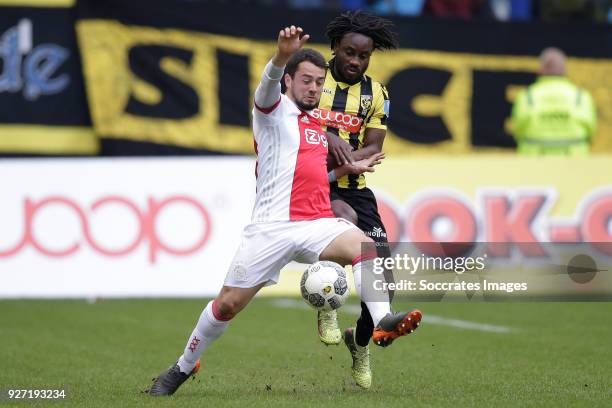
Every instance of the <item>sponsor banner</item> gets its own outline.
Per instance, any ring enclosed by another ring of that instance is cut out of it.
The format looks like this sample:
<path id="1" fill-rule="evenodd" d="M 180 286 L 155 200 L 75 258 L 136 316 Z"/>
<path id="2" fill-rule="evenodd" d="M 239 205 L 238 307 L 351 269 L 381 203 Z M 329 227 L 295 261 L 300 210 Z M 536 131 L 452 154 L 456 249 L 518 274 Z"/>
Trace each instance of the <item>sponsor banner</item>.
<path id="1" fill-rule="evenodd" d="M 222 6 L 195 2 L 150 1 L 82 0 L 77 4 L 78 16 L 77 30 L 94 127 L 110 147 L 120 150 L 122 141 L 141 144 L 143 151 L 151 151 L 153 144 L 169 145 L 200 151 L 235 153 L 252 153 L 250 121 L 252 98 L 265 64 L 274 52 L 276 30 L 285 22 L 300 23 L 312 37 L 309 46 L 332 58 L 324 33 L 325 26 L 336 14 L 327 12 L 301 12 L 297 22 L 294 11 L 241 6 L 241 14 Z M 552 43 L 566 50 L 570 56 L 567 65 L 569 78 L 592 93 L 599 112 L 599 127 L 593 138 L 593 151 L 612 152 L 612 106 L 609 86 L 603 86 L 612 75 L 612 48 L 604 41 L 606 26 L 516 24 L 481 22 L 446 22 L 397 18 L 401 49 L 374 53 L 367 74 L 387 85 L 391 100 L 388 135 L 385 144 L 387 152 L 407 154 L 430 152 L 466 153 L 485 148 L 514 148 L 514 142 L 509 133 L 511 105 L 519 90 L 535 80 L 538 67 L 537 53 Z M 356 125 L 350 117 L 332 117 L 322 111 L 323 119 L 351 129 Z"/>
<path id="2" fill-rule="evenodd" d="M 0 163 L 0 188 L 3 194 L 0 204 L 0 297 L 29 297 L 214 296 L 220 288 L 244 227 L 249 222 L 255 191 L 254 160 L 250 158 L 176 158 L 172 159 L 129 159 L 13 160 Z M 612 157 L 596 156 L 586 159 L 549 158 L 537 159 L 500 155 L 480 155 L 471 157 L 388 159 L 369 177 L 369 184 L 375 192 L 389 241 L 427 242 L 442 241 L 506 243 L 502 248 L 519 257 L 526 256 L 524 249 L 538 248 L 540 243 L 579 243 L 593 249 L 597 265 L 610 265 L 612 233 Z M 281 275 L 280 283 L 264 293 L 298 295 L 302 266 L 290 265 Z M 382 229 L 365 232 L 371 236 L 384 235 Z M 568 265 L 565 258 L 559 265 Z"/>
<path id="3" fill-rule="evenodd" d="M 210 159 L 127 160 L 13 160 L 0 163 L 0 188 L 3 192 L 0 208 L 0 297 L 213 296 L 218 292 L 237 245 L 243 227 L 248 223 L 255 190 L 253 160 L 240 158 L 220 160 Z"/>
<path id="4" fill-rule="evenodd" d="M 403 276 L 405 281 L 412 281 L 415 288 L 397 286 L 398 295 L 421 300 L 510 300 L 520 297 L 524 300 L 611 300 L 612 293 L 612 157 L 608 155 L 595 155 L 589 158 L 578 159 L 562 157 L 531 158 L 502 155 L 480 154 L 476 156 L 391 158 L 385 160 L 367 179 L 368 186 L 375 192 L 379 210 L 387 232 L 376 229 L 364 232 L 371 237 L 385 236 L 392 244 L 393 255 L 407 253 L 400 247 L 393 247 L 394 242 L 424 243 L 437 241 L 495 243 L 477 247 L 493 256 L 487 261 L 489 276 L 469 274 L 456 279 L 450 274 Z M 480 291 L 455 289 L 456 285 L 437 287 L 435 282 L 476 281 L 481 279 L 497 283 L 527 284 L 529 290 L 508 292 L 513 289 L 490 289 L 502 285 L 480 286 Z M 302 268 L 295 268 L 282 276 L 277 293 L 297 294 Z M 555 256 L 549 259 L 533 259 L 532 250 L 544 247 Z M 594 270 L 593 278 L 583 283 L 579 280 L 589 277 Z M 415 250 L 411 254 L 417 257 L 423 252 Z M 424 289 L 419 283 L 425 279 Z M 578 255 L 586 255 L 585 261 Z"/>
<path id="5" fill-rule="evenodd" d="M 97 154 L 98 142 L 91 127 L 74 27 L 75 10 L 68 1 L 43 1 L 34 6 L 33 2 L 22 2 L 26 7 L 7 7 L 18 2 L 0 2 L 0 107 L 0 153 L 35 154 Z"/>
<path id="6" fill-rule="evenodd" d="M 389 241 L 429 242 L 434 241 L 472 242 L 610 242 L 612 238 L 612 161 L 610 156 L 600 155 L 582 159 L 571 159 L 563 157 L 527 158 L 508 155 L 481 155 L 477 157 L 388 159 L 373 173 L 368 175 L 368 183 L 375 192 Z"/>

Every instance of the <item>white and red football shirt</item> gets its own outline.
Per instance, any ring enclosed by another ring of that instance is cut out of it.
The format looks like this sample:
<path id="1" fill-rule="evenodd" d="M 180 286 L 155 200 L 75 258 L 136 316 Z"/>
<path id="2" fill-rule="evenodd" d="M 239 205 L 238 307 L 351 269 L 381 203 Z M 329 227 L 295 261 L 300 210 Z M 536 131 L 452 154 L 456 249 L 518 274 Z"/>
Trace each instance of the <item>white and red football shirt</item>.
<path id="1" fill-rule="evenodd" d="M 263 109 L 256 106 L 253 110 L 253 124 L 257 162 L 256 172 L 257 180 L 256 198 L 252 216 L 252 223 L 276 221 L 311 220 L 335 216 L 331 210 L 329 195 L 329 184 L 326 163 L 328 151 L 327 139 L 319 121 L 308 113 L 300 110 L 286 95 L 281 95 L 279 101 L 271 107 Z"/>

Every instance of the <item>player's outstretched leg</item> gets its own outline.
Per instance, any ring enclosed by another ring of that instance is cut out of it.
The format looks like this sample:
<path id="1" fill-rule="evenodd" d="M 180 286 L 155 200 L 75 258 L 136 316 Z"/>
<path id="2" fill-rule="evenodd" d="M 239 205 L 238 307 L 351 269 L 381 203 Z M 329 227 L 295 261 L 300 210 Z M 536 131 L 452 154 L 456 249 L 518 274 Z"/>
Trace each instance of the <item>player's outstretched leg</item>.
<path id="1" fill-rule="evenodd" d="M 387 294 L 387 301 L 368 299 L 362 286 L 363 278 L 362 274 L 374 273 L 371 266 L 372 260 L 378 255 L 370 253 L 361 254 L 361 243 L 374 243 L 371 239 L 365 236 L 363 232 L 357 229 L 350 229 L 337 237 L 320 253 L 319 260 L 330 260 L 345 266 L 350 261 L 353 266 L 353 272 L 356 290 L 358 294 L 367 307 L 375 328 L 373 338 L 376 345 L 385 346 L 390 344 L 397 338 L 411 332 L 418 327 L 422 317 L 421 312 L 416 310 L 404 313 L 391 313 L 390 302 Z M 367 369 L 365 369 L 365 357 L 363 353 L 357 354 L 360 349 L 355 348 L 355 354 L 351 348 L 350 340 L 352 336 L 354 344 L 354 331 L 348 341 L 345 334 L 345 342 L 353 358 L 354 366 L 362 372 L 369 372 L 370 381 L 371 385 L 371 370 L 369 370 L 369 354 L 367 361 Z M 368 384 L 365 373 L 363 380 L 355 378 L 358 383 Z M 357 355 L 361 367 L 356 367 L 355 360 Z M 370 283 L 373 279 L 370 275 L 365 281 Z"/>
<path id="2" fill-rule="evenodd" d="M 372 379 L 372 375 L 370 366 L 369 351 L 369 347 L 366 343 L 365 347 L 357 344 L 355 336 L 355 328 L 347 328 L 344 332 L 344 342 L 350 352 L 352 359 L 352 363 L 351 374 L 357 385 L 362 388 L 367 389 L 371 387 Z"/>
<path id="3" fill-rule="evenodd" d="M 318 311 L 317 318 L 318 328 L 318 332 L 320 341 L 326 345 L 338 345 L 342 338 L 337 319 L 337 313 L 335 309 L 331 311 Z"/>
<path id="4" fill-rule="evenodd" d="M 379 346 L 384 347 L 388 346 L 397 338 L 411 333 L 419 327 L 422 317 L 421 311 L 415 309 L 410 312 L 400 312 L 391 314 L 388 314 L 381 319 L 375 329 L 372 338 L 373 342 Z"/>
<path id="5" fill-rule="evenodd" d="M 203 351 L 222 335 L 227 328 L 231 319 L 242 310 L 265 283 L 252 288 L 240 288 L 224 286 L 215 300 L 209 302 L 201 314 L 196 326 L 188 340 L 183 353 L 175 364 L 161 373 L 155 378 L 149 394 L 153 396 L 173 395 L 181 385 L 190 377 L 196 374 L 200 367 L 200 357 Z"/>
<path id="6" fill-rule="evenodd" d="M 366 305 L 375 327 L 373 335 L 374 344 L 385 347 L 389 345 L 397 338 L 413 332 L 419 325 L 423 314 L 417 310 L 407 312 L 391 313 L 389 301 L 375 300 L 364 298 L 365 291 L 362 285 L 362 274 L 368 274 L 373 273 L 371 262 L 377 255 L 373 253 L 361 254 L 361 243 L 374 243 L 371 239 L 365 236 L 361 230 L 353 229 L 340 235 L 329 244 L 320 254 L 320 260 L 330 260 L 344 265 L 352 260 L 354 280 L 357 293 Z M 370 276 L 364 282 L 372 282 Z"/>

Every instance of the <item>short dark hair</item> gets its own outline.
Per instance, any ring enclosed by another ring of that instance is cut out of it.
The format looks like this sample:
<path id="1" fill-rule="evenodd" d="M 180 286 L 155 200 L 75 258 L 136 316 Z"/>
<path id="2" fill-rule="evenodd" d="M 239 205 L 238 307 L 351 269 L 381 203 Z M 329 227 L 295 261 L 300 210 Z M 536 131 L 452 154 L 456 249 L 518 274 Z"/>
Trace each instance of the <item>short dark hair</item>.
<path id="1" fill-rule="evenodd" d="M 398 42 L 397 35 L 393 30 L 394 24 L 389 20 L 366 12 L 358 11 L 352 12 L 346 12 L 335 18 L 329 23 L 326 29 L 326 35 L 330 40 L 330 44 L 332 51 L 339 43 L 345 34 L 350 33 L 358 33 L 363 35 L 372 39 L 374 49 L 393 49 L 398 48 Z"/>
<path id="2" fill-rule="evenodd" d="M 286 65 L 285 73 L 289 74 L 293 78 L 297 70 L 298 66 L 301 62 L 308 61 L 318 67 L 323 69 L 327 69 L 327 63 L 325 59 L 322 54 L 317 51 L 313 49 L 307 48 L 302 48 L 292 55 Z"/>

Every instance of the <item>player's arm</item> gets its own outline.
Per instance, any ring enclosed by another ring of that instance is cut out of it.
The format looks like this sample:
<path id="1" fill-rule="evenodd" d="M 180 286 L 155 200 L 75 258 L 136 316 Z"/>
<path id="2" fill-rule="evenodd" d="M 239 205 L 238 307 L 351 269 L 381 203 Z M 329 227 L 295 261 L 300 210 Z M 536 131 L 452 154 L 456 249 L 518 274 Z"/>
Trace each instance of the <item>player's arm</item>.
<path id="1" fill-rule="evenodd" d="M 378 153 L 382 152 L 383 145 L 386 134 L 386 130 L 382 129 L 374 128 L 366 128 L 365 132 L 364 137 L 363 147 L 357 150 L 353 151 L 352 155 L 354 160 L 358 161 L 371 156 Z"/>
<path id="2" fill-rule="evenodd" d="M 360 149 L 353 151 L 351 146 L 345 140 L 334 134 L 328 131 L 327 134 L 330 154 L 334 160 L 328 160 L 332 168 L 364 159 L 382 151 L 384 140 L 386 133 L 386 129 L 371 128 L 367 128 L 364 135 L 364 146 Z"/>
<path id="3" fill-rule="evenodd" d="M 327 130 L 327 137 L 329 145 L 329 151 L 335 161 L 337 166 L 340 166 L 347 163 L 353 163 L 354 159 L 353 160 L 352 154 L 353 150 L 349 143 L 344 140 L 337 135 Z"/>
<path id="4" fill-rule="evenodd" d="M 386 134 L 387 126 L 387 121 L 389 114 L 390 103 L 387 91 L 384 86 L 380 85 L 380 87 L 375 94 L 373 105 L 373 113 L 364 124 L 366 127 L 364 135 L 363 144 L 361 148 L 353 151 L 352 156 L 354 160 L 358 161 L 378 153 L 382 152 L 383 145 Z"/>
<path id="5" fill-rule="evenodd" d="M 349 174 L 353 174 L 358 175 L 367 172 L 373 172 L 375 171 L 374 167 L 382 162 L 385 157 L 385 154 L 381 152 L 372 155 L 366 158 L 356 161 L 352 163 L 347 163 L 332 170 L 329 174 L 331 183 L 339 178 Z"/>
<path id="6" fill-rule="evenodd" d="M 273 57 L 268 63 L 265 68 L 261 81 L 256 89 L 254 99 L 255 105 L 259 110 L 267 113 L 277 105 L 280 99 L 281 91 L 280 82 L 283 76 L 285 65 L 293 54 L 302 47 L 305 42 L 310 38 L 307 33 L 300 38 L 303 31 L 301 27 L 290 26 L 280 30 L 277 42 L 277 50 Z"/>

